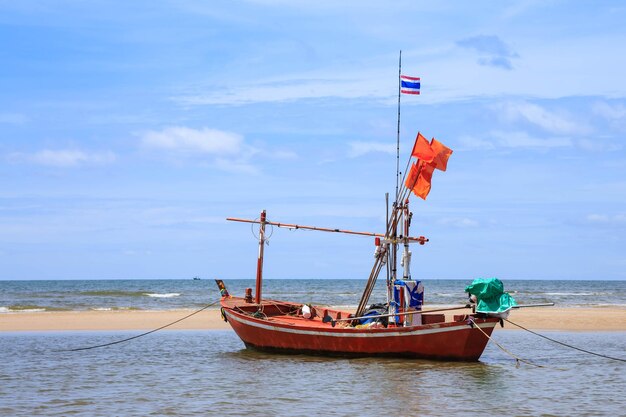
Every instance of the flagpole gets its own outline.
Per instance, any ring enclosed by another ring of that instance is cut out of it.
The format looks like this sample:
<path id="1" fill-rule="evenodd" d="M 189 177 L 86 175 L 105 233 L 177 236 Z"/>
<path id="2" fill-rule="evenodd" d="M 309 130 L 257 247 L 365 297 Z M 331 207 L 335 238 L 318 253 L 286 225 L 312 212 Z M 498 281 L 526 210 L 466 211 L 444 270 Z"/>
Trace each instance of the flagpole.
<path id="1" fill-rule="evenodd" d="M 398 104 L 397 127 L 397 164 L 396 171 L 397 175 L 396 180 L 396 191 L 395 200 L 398 204 L 399 180 L 400 173 L 399 170 L 399 165 L 400 157 L 399 153 L 400 145 L 400 125 L 401 93 L 401 51 L 400 49 L 399 60 L 399 64 L 398 87 Z"/>
<path id="2" fill-rule="evenodd" d="M 398 106 L 397 129 L 397 134 L 396 177 L 396 190 L 394 206 L 393 208 L 394 212 L 399 209 L 400 205 L 399 196 L 399 183 L 400 173 L 399 168 L 400 154 L 400 131 L 401 87 L 402 83 L 401 76 L 401 49 L 399 55 L 398 89 Z M 392 269 L 391 274 L 391 283 L 395 281 L 397 273 L 397 260 L 398 244 L 395 242 L 397 234 L 397 221 L 395 221 L 393 227 L 392 236 L 394 240 L 392 248 L 391 265 Z"/>

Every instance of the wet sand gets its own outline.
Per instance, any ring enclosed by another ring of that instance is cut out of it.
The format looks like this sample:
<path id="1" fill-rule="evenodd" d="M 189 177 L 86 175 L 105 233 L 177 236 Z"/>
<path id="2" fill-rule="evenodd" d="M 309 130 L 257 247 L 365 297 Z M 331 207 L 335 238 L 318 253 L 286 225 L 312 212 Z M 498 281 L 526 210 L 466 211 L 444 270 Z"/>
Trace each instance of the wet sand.
<path id="1" fill-rule="evenodd" d="M 171 310 L 167 311 L 83 311 L 61 312 L 25 312 L 0 314 L 0 331 L 71 331 L 132 330 L 152 330 L 182 318 L 194 311 L 188 310 Z M 532 330 L 593 331 L 626 331 L 626 308 L 562 308 L 547 307 L 514 310 L 508 319 Z M 221 320 L 219 310 L 209 310 L 198 313 L 166 329 L 207 330 L 230 329 L 229 325 Z M 504 328 L 514 330 L 519 328 L 505 322 Z M 449 315 L 462 314 L 465 310 L 449 313 Z"/>

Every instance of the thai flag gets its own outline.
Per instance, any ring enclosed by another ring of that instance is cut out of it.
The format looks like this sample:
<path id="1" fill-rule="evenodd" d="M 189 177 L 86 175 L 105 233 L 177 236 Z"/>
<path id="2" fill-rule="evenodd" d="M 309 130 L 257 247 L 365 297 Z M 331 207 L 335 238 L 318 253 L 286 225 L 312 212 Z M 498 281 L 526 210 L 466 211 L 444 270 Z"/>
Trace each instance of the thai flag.
<path id="1" fill-rule="evenodd" d="M 406 94 L 413 94 L 420 95 L 420 77 L 413 77 L 401 75 L 400 77 L 401 85 L 401 93 Z"/>

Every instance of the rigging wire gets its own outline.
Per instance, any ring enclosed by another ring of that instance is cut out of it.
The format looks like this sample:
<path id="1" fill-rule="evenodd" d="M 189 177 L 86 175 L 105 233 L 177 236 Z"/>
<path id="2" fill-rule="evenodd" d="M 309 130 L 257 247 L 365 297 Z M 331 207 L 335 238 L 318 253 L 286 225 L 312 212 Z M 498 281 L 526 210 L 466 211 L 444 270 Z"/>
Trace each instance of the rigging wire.
<path id="1" fill-rule="evenodd" d="M 208 304 L 200 309 L 195 311 L 190 314 L 175 321 L 160 327 L 141 334 L 137 335 L 124 339 L 104 344 L 78 348 L 70 349 L 56 350 L 59 352 L 71 352 L 87 350 L 103 347 L 109 346 L 129 341 L 150 334 L 168 327 L 180 322 L 192 316 L 201 312 L 218 303 L 221 300 L 219 299 L 209 304 Z"/>
<path id="2" fill-rule="evenodd" d="M 511 321 L 507 319 L 503 319 L 511 324 L 531 333 L 535 335 L 543 338 L 566 347 L 580 351 L 589 354 L 608 359 L 622 362 L 626 362 L 626 359 L 618 358 L 613 357 L 597 353 L 580 348 L 564 343 L 541 334 L 535 332 Z"/>
<path id="3" fill-rule="evenodd" d="M 536 364 L 528 360 L 521 358 L 509 351 L 491 337 L 487 333 L 481 329 L 477 323 L 470 317 L 469 320 L 474 326 L 476 328 L 499 348 L 507 354 L 516 359 L 516 367 L 519 367 L 519 363 L 522 362 L 536 367 L 543 368 L 548 368 L 542 365 Z"/>

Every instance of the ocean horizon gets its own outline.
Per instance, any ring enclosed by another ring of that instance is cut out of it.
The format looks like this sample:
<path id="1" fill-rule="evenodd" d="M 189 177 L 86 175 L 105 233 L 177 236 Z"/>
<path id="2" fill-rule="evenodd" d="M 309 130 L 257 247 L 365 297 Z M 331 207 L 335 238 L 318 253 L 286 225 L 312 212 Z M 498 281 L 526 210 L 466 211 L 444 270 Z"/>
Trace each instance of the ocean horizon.
<path id="1" fill-rule="evenodd" d="M 0 281 L 0 313 L 38 312 L 44 311 L 135 310 L 160 310 L 193 309 L 203 306 L 220 297 L 213 279 L 162 279 L 156 280 L 142 279 L 91 280 L 38 280 Z M 503 280 L 505 288 L 520 304 L 553 303 L 560 307 L 626 307 L 626 280 Z M 265 298 L 340 307 L 353 307 L 357 305 L 365 285 L 364 279 L 265 279 L 263 293 Z M 464 289 L 472 280 L 445 279 L 425 280 L 425 305 L 437 306 L 465 304 L 467 297 Z M 255 288 L 255 281 L 251 279 L 223 279 L 231 295 L 243 295 L 246 288 Z M 371 302 L 380 302 L 385 300 L 384 280 L 379 280 L 371 298 Z"/>

